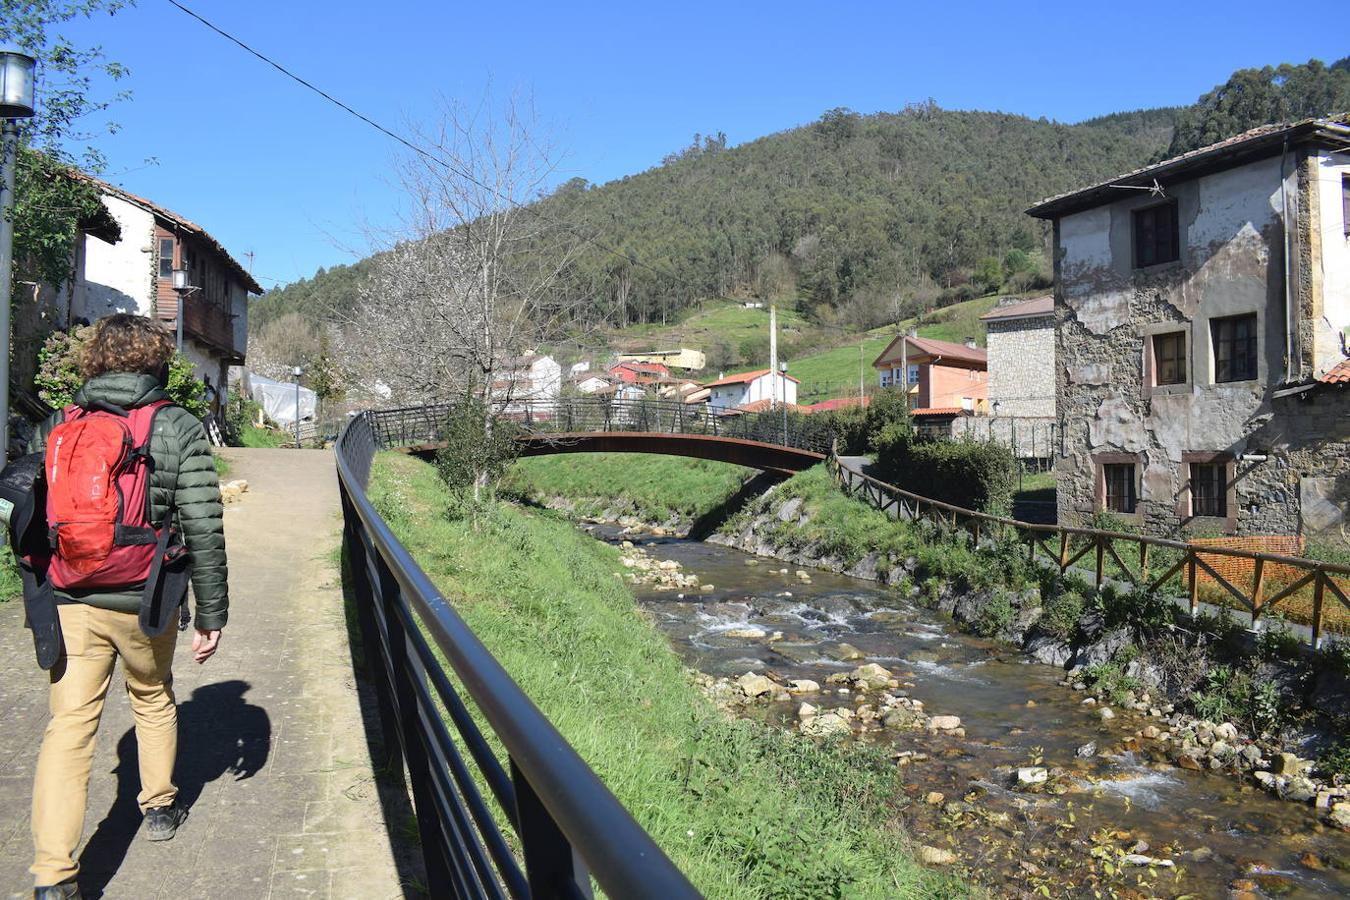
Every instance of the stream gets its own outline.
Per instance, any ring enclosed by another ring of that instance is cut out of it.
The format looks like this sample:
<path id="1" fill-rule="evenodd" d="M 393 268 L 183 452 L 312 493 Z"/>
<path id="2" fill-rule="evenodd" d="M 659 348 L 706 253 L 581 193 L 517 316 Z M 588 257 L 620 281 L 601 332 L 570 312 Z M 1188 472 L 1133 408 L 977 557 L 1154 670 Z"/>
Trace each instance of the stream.
<path id="1" fill-rule="evenodd" d="M 604 540 L 630 539 L 657 560 L 672 559 L 715 589 L 688 595 L 636 585 L 638 599 L 689 665 L 709 675 L 737 677 L 749 671 L 819 681 L 874 661 L 900 677 L 904 694 L 923 702 L 926 713 L 960 716 L 965 736 L 892 728 L 867 734 L 901 758 L 908 798 L 899 813 L 916 843 L 952 850 L 974 880 L 1005 896 L 1113 896 L 1135 897 L 1350 897 L 1350 835 L 1320 823 L 1312 806 L 1280 801 L 1231 776 L 1181 771 L 1134 737 L 1146 725 L 1166 726 L 1163 721 L 1120 709 L 1109 723 L 1062 682 L 1063 671 L 1028 661 L 1014 649 L 964 634 L 947 619 L 870 582 L 812 570 L 807 584 L 776 560 L 754 558 L 728 548 L 674 538 L 620 534 L 604 525 L 591 530 Z M 858 702 L 829 685 L 825 692 L 753 708 L 773 722 L 794 728 L 802 699 L 826 709 Z M 1014 790 L 1011 768 L 1031 765 L 1068 770 L 1055 780 L 1064 794 Z M 857 647 L 867 658 L 844 662 L 831 658 L 830 649 L 842 641 Z M 755 627 L 784 633 L 780 641 L 733 636 Z M 1122 857 L 1130 853 L 1155 860 L 1155 865 L 1131 864 Z M 1086 759 L 1076 751 L 1091 742 L 1098 752 Z"/>

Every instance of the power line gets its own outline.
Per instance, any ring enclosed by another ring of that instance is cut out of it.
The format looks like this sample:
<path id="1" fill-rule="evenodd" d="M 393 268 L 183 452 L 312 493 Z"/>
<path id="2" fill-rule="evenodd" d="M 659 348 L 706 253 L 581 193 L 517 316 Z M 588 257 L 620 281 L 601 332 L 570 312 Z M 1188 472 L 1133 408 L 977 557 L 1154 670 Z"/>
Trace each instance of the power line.
<path id="1" fill-rule="evenodd" d="M 527 206 L 480 181 L 472 175 L 367 116 L 210 21 L 176 0 L 167 0 L 167 2 L 206 27 L 297 83 L 417 154 L 486 191 L 500 201 L 526 211 Z M 581 232 L 571 224 L 550 219 L 535 210 L 531 213 L 549 224 L 567 230 L 581 240 L 605 252 L 618 257 L 692 290 L 693 286 L 674 273 L 661 269 Z"/>

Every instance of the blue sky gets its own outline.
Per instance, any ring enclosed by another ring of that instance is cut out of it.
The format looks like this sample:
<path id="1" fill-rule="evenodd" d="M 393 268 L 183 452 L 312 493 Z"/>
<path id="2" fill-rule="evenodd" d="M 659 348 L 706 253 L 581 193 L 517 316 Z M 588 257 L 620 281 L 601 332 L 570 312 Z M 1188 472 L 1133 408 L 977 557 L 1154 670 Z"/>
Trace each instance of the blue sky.
<path id="1" fill-rule="evenodd" d="M 1229 2 L 1217 16 L 1213 4 L 975 3 L 557 3 L 471 4 L 405 0 L 355 3 L 342 0 L 184 0 L 186 5 L 371 117 L 400 131 L 433 113 L 438 95 L 476 103 L 490 84 L 495 95 L 526 92 L 565 157 L 560 175 L 602 182 L 651 167 L 698 133 L 725 131 L 732 145 L 814 120 L 826 109 L 844 105 L 862 112 L 893 110 L 930 97 L 947 109 L 994 109 L 1071 122 L 1114 111 L 1191 102 L 1237 68 L 1316 58 L 1329 62 L 1350 52 L 1339 29 L 1301 30 L 1266 3 Z M 129 66 L 132 98 L 112 109 L 121 132 L 98 140 L 109 159 L 107 178 L 203 224 L 242 262 L 253 252 L 253 271 L 265 288 L 312 274 L 316 268 L 352 261 L 369 247 L 367 233 L 394 227 L 398 193 L 388 170 L 399 149 L 392 141 L 295 84 L 162 0 L 140 0 L 136 8 L 63 27 L 75 42 L 102 44 L 108 57 Z"/>

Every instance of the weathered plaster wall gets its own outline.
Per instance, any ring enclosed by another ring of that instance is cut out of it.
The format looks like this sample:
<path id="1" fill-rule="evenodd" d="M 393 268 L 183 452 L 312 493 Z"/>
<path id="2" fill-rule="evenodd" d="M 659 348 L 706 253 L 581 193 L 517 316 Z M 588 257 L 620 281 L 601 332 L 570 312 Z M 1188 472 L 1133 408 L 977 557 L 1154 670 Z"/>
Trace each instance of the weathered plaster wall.
<path id="1" fill-rule="evenodd" d="M 154 219 L 150 213 L 117 197 L 104 195 L 103 203 L 121 227 L 121 240 L 112 245 L 90 236 L 83 237 L 83 272 L 73 286 L 71 318 L 86 318 L 92 321 L 117 312 L 126 312 L 150 315 L 154 289 Z"/>
<path id="2" fill-rule="evenodd" d="M 991 320 L 987 323 L 988 375 L 988 396 L 991 412 L 1000 417 L 1050 417 L 1055 415 L 1055 335 L 1053 318 L 1041 317 L 1032 319 Z"/>
<path id="3" fill-rule="evenodd" d="M 1168 188 L 1167 195 L 1177 202 L 1181 232 L 1179 261 L 1137 270 L 1133 268 L 1132 211 L 1159 201 L 1143 192 L 1130 192 L 1116 203 L 1062 218 L 1057 229 L 1056 377 L 1063 441 L 1057 465 L 1061 522 L 1080 522 L 1092 515 L 1096 504 L 1094 454 L 1133 453 L 1141 460 L 1140 521 L 1151 531 L 1168 534 L 1183 525 L 1222 530 L 1223 520 L 1186 520 L 1186 452 L 1219 452 L 1235 458 L 1248 450 L 1249 437 L 1273 417 L 1270 393 L 1283 376 L 1283 235 L 1281 223 L 1280 160 L 1274 157 Z M 1274 463 L 1242 463 L 1237 464 L 1237 530 L 1243 534 L 1294 530 L 1298 519 L 1297 493 L 1280 488 L 1260 470 Z M 1258 378 L 1249 381 L 1215 384 L 1209 323 L 1213 318 L 1255 312 L 1258 322 Z M 1148 346 L 1152 333 L 1181 330 L 1188 340 L 1186 384 L 1150 388 Z"/>
<path id="4" fill-rule="evenodd" d="M 1314 377 L 1321 375 L 1345 358 L 1347 349 L 1344 342 L 1350 339 L 1350 239 L 1347 235 L 1343 198 L 1343 178 L 1350 173 L 1350 153 L 1323 152 L 1314 159 L 1317 184 L 1321 280 L 1321 307 L 1314 322 L 1313 341 Z"/>

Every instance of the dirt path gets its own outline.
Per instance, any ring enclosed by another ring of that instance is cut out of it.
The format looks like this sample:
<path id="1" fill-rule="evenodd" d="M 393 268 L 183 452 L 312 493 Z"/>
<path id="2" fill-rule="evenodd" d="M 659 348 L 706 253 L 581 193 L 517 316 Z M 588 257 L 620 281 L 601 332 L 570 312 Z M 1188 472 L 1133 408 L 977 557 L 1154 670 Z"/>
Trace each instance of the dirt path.
<path id="1" fill-rule="evenodd" d="M 173 842 L 152 845 L 135 834 L 140 818 L 134 800 L 138 785 L 130 713 L 119 674 L 109 695 L 93 767 L 80 881 L 85 897 L 390 898 L 404 895 L 370 762 L 350 660 L 337 561 L 340 521 L 333 457 L 325 451 L 231 450 L 229 478 L 247 479 L 250 491 L 226 509 L 226 534 L 231 576 L 231 616 L 218 656 L 202 667 L 192 663 L 186 634 L 180 637 L 174 675 L 180 710 L 179 787 L 192 813 Z M 0 604 L 0 833 L 0 896 L 31 896 L 28 812 L 33 768 L 46 718 L 46 677 L 36 668 L 20 602 Z"/>

